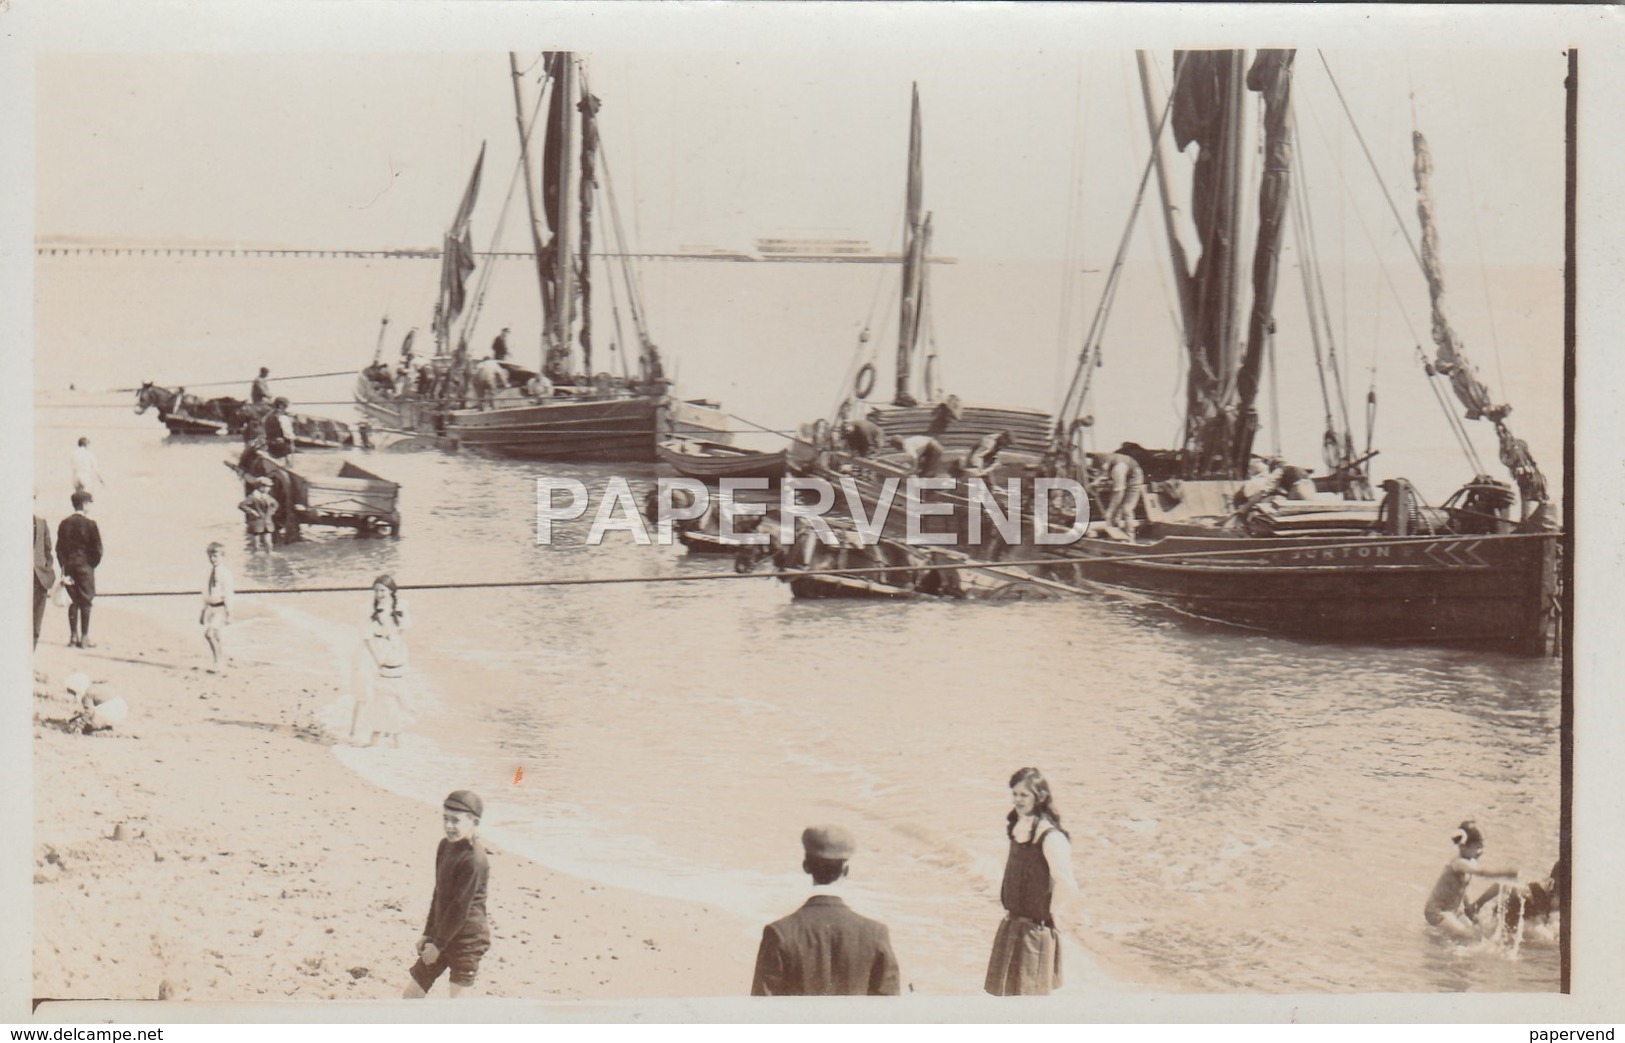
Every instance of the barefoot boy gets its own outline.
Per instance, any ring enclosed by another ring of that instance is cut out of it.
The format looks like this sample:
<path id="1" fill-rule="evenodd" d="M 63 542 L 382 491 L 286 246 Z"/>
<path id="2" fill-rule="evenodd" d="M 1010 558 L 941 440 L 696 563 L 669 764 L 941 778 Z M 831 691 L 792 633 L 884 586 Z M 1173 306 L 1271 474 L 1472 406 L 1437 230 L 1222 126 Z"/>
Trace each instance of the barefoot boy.
<path id="1" fill-rule="evenodd" d="M 211 568 L 204 587 L 200 623 L 211 652 L 214 669 L 219 669 L 225 661 L 223 645 L 223 628 L 230 623 L 234 589 L 233 576 L 224 561 L 224 546 L 218 542 L 211 542 L 206 549 Z"/>
<path id="2" fill-rule="evenodd" d="M 467 789 L 452 792 L 443 803 L 444 838 L 437 847 L 435 888 L 428 917 L 417 947 L 419 958 L 409 971 L 413 980 L 405 989 L 403 998 L 423 998 L 441 974 L 450 969 L 450 996 L 455 999 L 473 986 L 480 961 L 490 944 L 485 907 L 488 871 L 486 852 L 476 835 L 483 808 L 482 799 Z"/>

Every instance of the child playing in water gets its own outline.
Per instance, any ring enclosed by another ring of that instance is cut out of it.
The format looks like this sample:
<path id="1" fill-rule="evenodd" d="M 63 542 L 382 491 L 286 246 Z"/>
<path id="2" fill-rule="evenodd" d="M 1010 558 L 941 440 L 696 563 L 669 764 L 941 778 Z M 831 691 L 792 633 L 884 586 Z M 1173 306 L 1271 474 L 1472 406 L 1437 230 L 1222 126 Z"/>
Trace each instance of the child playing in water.
<path id="1" fill-rule="evenodd" d="M 1472 821 L 1464 821 L 1451 837 L 1458 848 L 1458 857 L 1447 865 L 1438 879 L 1424 909 L 1424 915 L 1428 923 L 1459 939 L 1477 939 L 1483 934 L 1475 919 L 1480 908 L 1494 899 L 1500 893 L 1501 885 L 1493 885 L 1475 901 L 1469 903 L 1466 897 L 1471 877 L 1515 880 L 1518 874 L 1515 869 L 1485 869 L 1477 862 L 1484 850 L 1483 834 Z"/>
<path id="2" fill-rule="evenodd" d="M 445 837 L 437 847 L 434 893 L 424 931 L 417 945 L 418 959 L 410 969 L 412 981 L 403 992 L 403 999 L 423 998 L 440 975 L 450 970 L 450 996 L 455 999 L 473 986 L 481 959 L 491 944 L 485 909 L 488 873 L 487 855 L 476 833 L 484 808 L 480 798 L 468 790 L 455 790 L 443 802 L 443 826 Z"/>

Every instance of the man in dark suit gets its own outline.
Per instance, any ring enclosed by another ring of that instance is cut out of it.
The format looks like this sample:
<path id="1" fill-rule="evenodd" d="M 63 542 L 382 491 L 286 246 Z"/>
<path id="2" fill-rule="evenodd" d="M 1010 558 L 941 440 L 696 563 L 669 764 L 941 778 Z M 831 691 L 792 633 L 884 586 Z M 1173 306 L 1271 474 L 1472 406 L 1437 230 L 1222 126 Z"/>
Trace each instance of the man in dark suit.
<path id="1" fill-rule="evenodd" d="M 899 995 L 899 973 L 886 926 L 852 911 L 832 889 L 845 877 L 854 848 L 852 836 L 841 827 L 823 826 L 803 830 L 804 870 L 813 878 L 813 894 L 798 911 L 765 927 L 755 966 L 751 995 Z"/>
<path id="2" fill-rule="evenodd" d="M 93 648 L 88 636 L 92 602 L 95 595 L 94 571 L 101 561 L 103 550 L 98 525 L 88 516 L 87 509 L 93 498 L 88 492 L 76 492 L 70 497 L 75 513 L 63 519 L 58 528 L 56 554 L 70 598 L 68 613 L 70 628 L 70 647 Z"/>
<path id="3" fill-rule="evenodd" d="M 53 547 L 48 523 L 37 512 L 37 491 L 34 496 L 35 512 L 33 519 L 33 643 L 37 648 L 44 612 L 50 591 L 55 583 L 56 575 L 53 564 Z"/>

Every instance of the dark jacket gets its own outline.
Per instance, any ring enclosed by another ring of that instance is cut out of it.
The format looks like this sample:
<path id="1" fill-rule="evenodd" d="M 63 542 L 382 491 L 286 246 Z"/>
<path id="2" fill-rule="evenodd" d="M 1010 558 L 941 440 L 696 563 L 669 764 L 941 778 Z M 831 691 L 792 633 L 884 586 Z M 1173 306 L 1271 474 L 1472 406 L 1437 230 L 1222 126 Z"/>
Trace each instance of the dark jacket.
<path id="1" fill-rule="evenodd" d="M 50 588 L 55 584 L 56 574 L 53 564 L 53 546 L 48 523 L 42 518 L 36 515 L 33 519 L 33 572 L 36 583 L 43 588 Z"/>
<path id="2" fill-rule="evenodd" d="M 62 571 L 72 576 L 75 583 L 80 582 L 80 573 L 96 568 L 101 562 L 101 529 L 90 519 L 76 512 L 64 519 L 57 527 L 57 561 L 62 567 Z"/>
<path id="3" fill-rule="evenodd" d="M 899 995 L 899 967 L 890 943 L 887 926 L 853 912 L 838 896 L 815 895 L 793 914 L 764 927 L 751 990 L 752 995 Z"/>

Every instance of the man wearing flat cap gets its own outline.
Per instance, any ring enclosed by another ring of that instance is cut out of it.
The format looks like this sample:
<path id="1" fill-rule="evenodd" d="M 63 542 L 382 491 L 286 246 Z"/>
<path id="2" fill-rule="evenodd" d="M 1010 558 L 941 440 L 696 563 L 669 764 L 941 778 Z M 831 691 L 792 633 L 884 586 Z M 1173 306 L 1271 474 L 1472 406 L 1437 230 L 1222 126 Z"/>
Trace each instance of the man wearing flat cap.
<path id="1" fill-rule="evenodd" d="M 757 996 L 784 995 L 899 995 L 899 971 L 886 926 L 850 910 L 835 889 L 845 875 L 855 847 L 850 833 L 839 826 L 814 826 L 803 831 L 802 840 L 805 856 L 801 866 L 813 879 L 813 894 L 798 911 L 765 927 L 757 957 L 751 993 Z"/>

